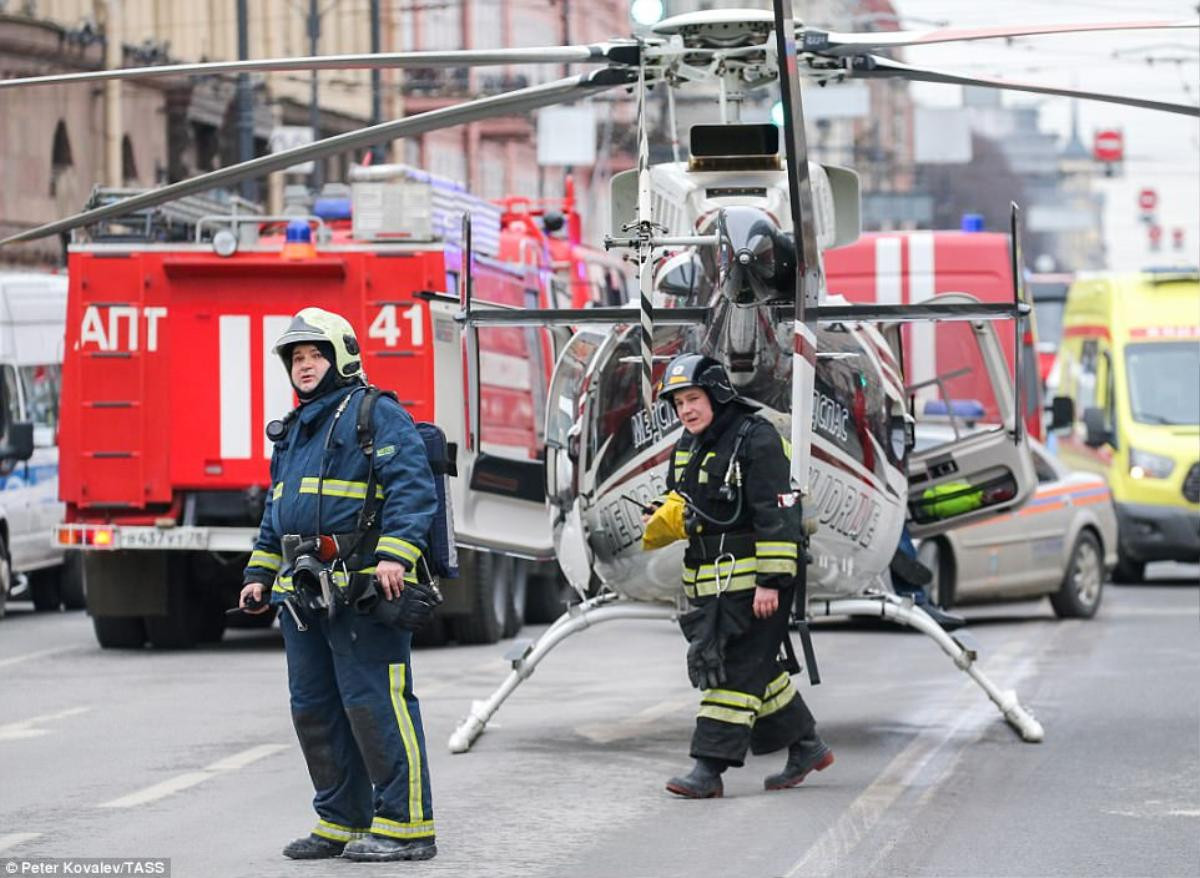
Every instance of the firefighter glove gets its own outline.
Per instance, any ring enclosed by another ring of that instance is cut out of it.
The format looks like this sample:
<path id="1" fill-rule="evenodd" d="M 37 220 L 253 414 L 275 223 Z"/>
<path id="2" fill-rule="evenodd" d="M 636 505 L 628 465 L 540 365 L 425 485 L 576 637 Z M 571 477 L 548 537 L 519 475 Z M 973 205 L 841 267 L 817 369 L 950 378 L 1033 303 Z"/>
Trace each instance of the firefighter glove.
<path id="1" fill-rule="evenodd" d="M 659 549 L 679 540 L 685 539 L 688 537 L 684 522 L 685 501 L 677 492 L 670 492 L 651 516 L 644 529 L 642 544 L 644 550 Z"/>

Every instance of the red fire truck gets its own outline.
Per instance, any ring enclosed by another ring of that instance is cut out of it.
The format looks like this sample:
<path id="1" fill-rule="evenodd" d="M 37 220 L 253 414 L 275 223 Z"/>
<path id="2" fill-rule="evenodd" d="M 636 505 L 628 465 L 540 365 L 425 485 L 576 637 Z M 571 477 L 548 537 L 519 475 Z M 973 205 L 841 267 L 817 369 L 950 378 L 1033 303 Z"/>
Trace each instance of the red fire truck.
<path id="1" fill-rule="evenodd" d="M 438 374 L 459 374 L 456 314 L 469 268 L 475 301 L 514 306 L 554 306 L 554 261 L 541 230 L 501 222 L 501 210 L 450 182 L 401 166 L 356 169 L 351 198 L 319 199 L 309 217 L 194 216 L 173 223 L 171 235 L 186 229 L 191 241 L 160 244 L 162 212 L 110 224 L 70 248 L 68 310 L 62 397 L 60 490 L 67 509 L 58 542 L 82 553 L 88 606 L 99 643 L 106 647 L 183 647 L 221 637 L 261 513 L 271 447 L 263 428 L 296 404 L 290 384 L 271 348 L 294 312 L 313 304 L 343 314 L 356 326 L 369 381 L 396 392 L 415 419 L 439 422 L 454 441 L 466 435 L 465 390 Z M 543 432 L 546 393 L 557 340 L 543 329 L 493 328 L 480 332 L 479 445 L 452 484 L 462 577 L 442 583 L 446 599 L 441 627 L 425 637 L 489 643 L 519 630 L 527 607 L 540 621 L 562 610 L 544 495 Z M 469 257 L 460 242 L 461 216 L 471 213 L 474 243 Z"/>
<path id="2" fill-rule="evenodd" d="M 943 231 L 865 233 L 853 244 L 828 251 L 824 259 L 829 293 L 842 295 L 851 302 L 915 304 L 943 292 L 966 292 L 985 302 L 1011 302 L 1014 291 L 1009 237 L 999 233 Z M 981 422 L 997 418 L 995 398 L 967 326 L 955 323 L 918 322 L 904 327 L 904 366 L 906 379 L 918 398 L 918 415 L 941 413 L 941 399 L 955 400 L 957 412 L 974 412 Z M 1034 323 L 1032 319 L 1022 325 L 1020 360 L 1020 401 L 1028 431 L 1037 438 L 1043 439 L 1041 382 L 1039 375 Z M 1016 359 L 1014 322 L 998 321 L 995 328 L 1011 369 Z M 940 380 L 944 392 L 939 394 L 936 381 Z"/>

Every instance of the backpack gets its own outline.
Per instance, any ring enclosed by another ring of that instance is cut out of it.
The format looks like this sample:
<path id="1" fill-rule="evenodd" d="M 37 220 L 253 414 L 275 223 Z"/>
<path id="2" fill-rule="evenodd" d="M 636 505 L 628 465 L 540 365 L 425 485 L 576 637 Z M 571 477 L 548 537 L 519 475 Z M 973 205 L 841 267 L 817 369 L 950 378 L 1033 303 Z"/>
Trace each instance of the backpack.
<path id="1" fill-rule="evenodd" d="M 423 442 L 430 468 L 434 476 L 437 506 L 426 541 L 428 549 L 424 557 L 432 576 L 454 578 L 459 575 L 449 478 L 457 476 L 457 445 L 447 441 L 444 431 L 432 422 L 415 422 L 416 429 Z M 359 406 L 356 423 L 356 435 L 359 447 L 368 460 L 368 478 L 364 506 L 359 518 L 359 533 L 366 533 L 375 529 L 379 503 L 375 496 L 376 475 L 373 464 L 374 442 L 371 421 L 374 406 L 380 396 L 386 395 L 395 401 L 397 394 L 369 385 Z"/>

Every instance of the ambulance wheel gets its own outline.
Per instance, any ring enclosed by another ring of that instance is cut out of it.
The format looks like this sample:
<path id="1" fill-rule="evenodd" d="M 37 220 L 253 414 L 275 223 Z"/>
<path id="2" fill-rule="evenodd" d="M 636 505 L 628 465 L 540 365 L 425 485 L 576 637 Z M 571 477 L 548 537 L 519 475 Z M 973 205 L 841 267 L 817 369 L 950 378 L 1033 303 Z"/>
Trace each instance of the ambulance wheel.
<path id="1" fill-rule="evenodd" d="M 59 591 L 63 606 L 68 610 L 78 610 L 86 608 L 86 601 L 83 580 L 81 555 L 77 552 L 68 552 L 65 557 L 63 565 L 58 569 Z"/>
<path id="2" fill-rule="evenodd" d="M 52 568 L 34 571 L 29 574 L 29 592 L 35 610 L 41 612 L 58 611 L 62 604 L 62 599 L 58 569 Z"/>
<path id="3" fill-rule="evenodd" d="M 140 649 L 146 641 L 147 633 L 141 617 L 120 617 L 106 616 L 104 617 L 93 617 L 93 625 L 97 641 L 103 649 Z"/>
<path id="4" fill-rule="evenodd" d="M 525 621 L 532 624 L 543 624 L 553 622 L 565 612 L 568 598 L 567 591 L 569 587 L 556 568 L 553 572 L 530 576 L 525 607 Z"/>
<path id="5" fill-rule="evenodd" d="M 1112 574 L 1112 578 L 1114 582 L 1133 584 L 1139 584 L 1145 581 L 1145 573 L 1146 563 L 1132 559 L 1118 550 L 1118 563 Z"/>
<path id="6" fill-rule="evenodd" d="M 504 558 L 510 571 L 508 577 L 510 585 L 508 590 L 509 598 L 503 634 L 504 637 L 512 637 L 519 633 L 526 620 L 527 595 L 529 590 L 530 580 L 529 563 L 521 559 L 511 558 Z"/>
<path id="7" fill-rule="evenodd" d="M 471 599 L 468 614 L 453 618 L 454 639 L 463 644 L 495 644 L 504 633 L 508 605 L 511 600 L 510 591 L 511 577 L 506 577 L 501 555 L 487 551 L 475 552 L 474 575 L 470 583 Z"/>

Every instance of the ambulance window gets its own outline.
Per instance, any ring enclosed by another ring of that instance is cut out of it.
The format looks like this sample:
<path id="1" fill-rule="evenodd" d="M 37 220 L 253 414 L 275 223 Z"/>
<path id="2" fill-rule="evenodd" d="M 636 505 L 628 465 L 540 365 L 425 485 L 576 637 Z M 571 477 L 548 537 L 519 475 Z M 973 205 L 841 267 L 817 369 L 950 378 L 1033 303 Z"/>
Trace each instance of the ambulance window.
<path id="1" fill-rule="evenodd" d="M 58 422 L 61 379 L 61 372 L 59 364 L 44 364 L 42 365 L 20 367 L 20 376 L 24 389 L 28 416 L 35 426 L 56 429 Z"/>
<path id="2" fill-rule="evenodd" d="M 1076 408 L 1082 418 L 1083 409 L 1096 407 L 1097 393 L 1096 383 L 1097 373 L 1098 349 L 1097 340 L 1091 339 L 1083 343 L 1079 362 L 1075 368 L 1076 386 Z"/>
<path id="3" fill-rule="evenodd" d="M 23 420 L 21 416 L 19 394 L 17 384 L 18 380 L 15 368 L 10 365 L 5 365 L 3 369 L 4 391 L 7 408 L 7 422 L 11 424 Z"/>

